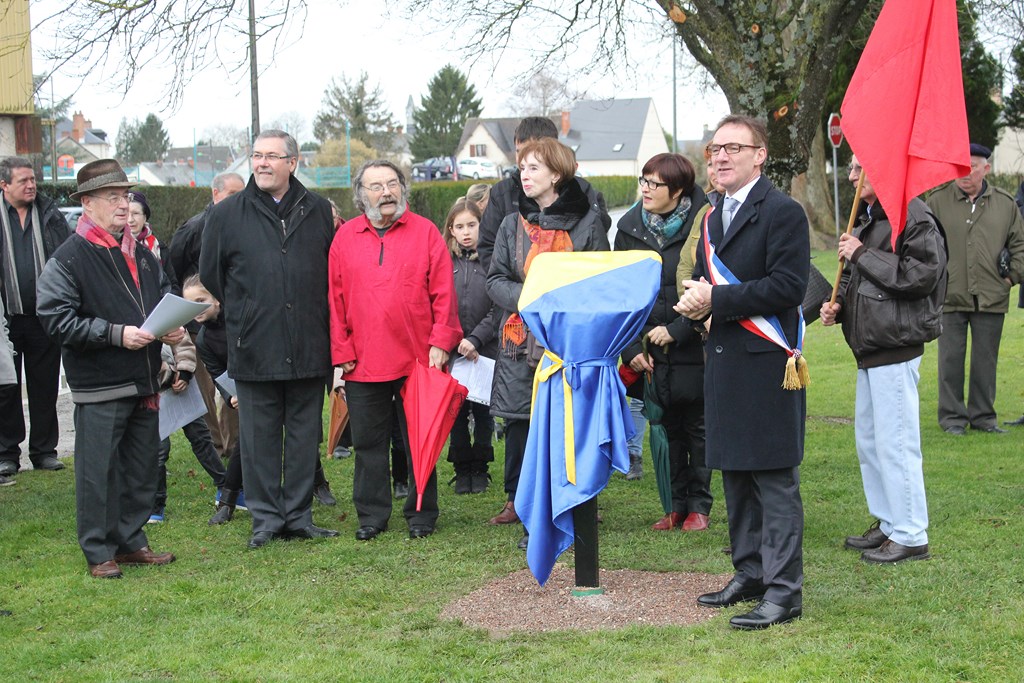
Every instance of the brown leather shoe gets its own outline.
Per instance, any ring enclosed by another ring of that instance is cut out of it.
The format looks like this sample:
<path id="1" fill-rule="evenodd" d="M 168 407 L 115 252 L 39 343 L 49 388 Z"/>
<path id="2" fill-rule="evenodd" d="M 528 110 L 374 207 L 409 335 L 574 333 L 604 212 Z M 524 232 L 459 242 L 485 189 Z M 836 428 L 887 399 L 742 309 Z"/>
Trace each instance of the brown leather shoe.
<path id="1" fill-rule="evenodd" d="M 112 579 L 120 579 L 123 575 L 117 563 L 113 560 L 109 560 L 102 563 L 94 565 L 89 565 L 90 575 L 95 578 Z"/>
<path id="2" fill-rule="evenodd" d="M 657 522 L 652 525 L 651 529 L 661 531 L 670 530 L 681 527 L 684 521 L 684 516 L 680 513 L 676 512 L 672 512 L 667 514 Z"/>
<path id="3" fill-rule="evenodd" d="M 114 557 L 117 563 L 131 566 L 148 565 L 166 565 L 176 560 L 175 556 L 171 552 L 159 553 L 154 553 L 147 545 L 131 553 L 125 554 L 119 554 Z"/>
<path id="4" fill-rule="evenodd" d="M 887 539 L 878 549 L 868 550 L 861 554 L 861 559 L 866 562 L 880 564 L 893 564 L 909 560 L 921 560 L 930 559 L 928 544 L 917 546 L 905 546 Z"/>
<path id="5" fill-rule="evenodd" d="M 514 507 L 514 503 L 512 501 L 508 501 L 500 513 L 487 522 L 491 525 L 499 525 L 516 523 L 520 521 Z"/>
<path id="6" fill-rule="evenodd" d="M 686 517 L 682 525 L 682 531 L 698 531 L 707 530 L 709 526 L 709 516 L 701 513 L 691 512 Z"/>
<path id="7" fill-rule="evenodd" d="M 867 550 L 879 548 L 888 538 L 880 529 L 880 521 L 876 520 L 861 536 L 850 536 L 846 537 L 844 544 L 846 548 L 858 550 Z"/>

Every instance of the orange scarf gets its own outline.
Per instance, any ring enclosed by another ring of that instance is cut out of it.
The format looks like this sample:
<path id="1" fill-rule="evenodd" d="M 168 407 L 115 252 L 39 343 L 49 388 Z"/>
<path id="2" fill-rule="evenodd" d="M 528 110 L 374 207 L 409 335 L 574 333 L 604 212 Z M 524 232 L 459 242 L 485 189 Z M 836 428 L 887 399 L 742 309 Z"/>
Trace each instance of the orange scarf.
<path id="1" fill-rule="evenodd" d="M 530 240 L 531 245 L 527 255 L 522 274 L 527 274 L 534 258 L 539 254 L 550 252 L 573 252 L 572 242 L 567 231 L 561 230 L 546 230 L 537 225 L 529 223 L 524 217 L 520 216 L 521 224 L 525 233 Z M 507 348 L 517 347 L 525 342 L 527 333 L 524 322 L 518 313 L 513 313 L 506 322 L 502 331 L 502 347 Z"/>

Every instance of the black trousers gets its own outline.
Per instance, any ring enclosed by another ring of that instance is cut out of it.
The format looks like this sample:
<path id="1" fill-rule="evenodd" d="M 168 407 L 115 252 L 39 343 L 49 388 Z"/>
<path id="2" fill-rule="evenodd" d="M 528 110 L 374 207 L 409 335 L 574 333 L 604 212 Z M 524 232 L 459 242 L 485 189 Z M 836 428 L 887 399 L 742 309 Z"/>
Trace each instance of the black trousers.
<path id="1" fill-rule="evenodd" d="M 225 485 L 226 477 L 226 468 L 215 448 L 205 419 L 201 417 L 184 426 L 182 430 L 189 442 L 196 459 L 212 479 L 215 488 L 220 489 Z M 157 490 L 153 514 L 163 514 L 167 499 L 167 464 L 171 448 L 170 437 L 161 441 L 158 456 Z"/>
<path id="2" fill-rule="evenodd" d="M 55 456 L 59 432 L 56 404 L 59 388 L 60 348 L 44 331 L 37 317 L 33 315 L 15 315 L 10 318 L 10 339 L 15 349 L 14 361 L 19 384 L 0 387 L 0 459 L 18 464 L 20 457 L 20 444 L 25 440 L 26 428 L 24 420 L 21 391 L 23 365 L 28 398 L 30 427 L 28 448 L 31 461 L 37 465 L 46 457 Z"/>
<path id="3" fill-rule="evenodd" d="M 508 501 L 514 501 L 523 463 L 529 428 L 530 420 L 515 420 L 507 419 L 504 427 L 505 456 L 504 485 Z"/>
<path id="4" fill-rule="evenodd" d="M 709 515 L 714 501 L 710 489 L 711 471 L 705 465 L 705 439 L 703 397 L 697 401 L 673 403 L 665 412 L 662 421 L 668 437 L 673 511 L 685 515 L 694 512 Z"/>
<path id="5" fill-rule="evenodd" d="M 264 532 L 279 533 L 290 530 L 299 530 L 312 524 L 313 481 L 323 428 L 322 419 L 325 380 L 321 378 L 269 381 L 236 381 L 239 410 L 239 433 L 246 504 L 253 518 L 253 533 Z"/>
<path id="6" fill-rule="evenodd" d="M 346 381 L 346 390 L 355 456 L 353 486 L 353 502 L 361 526 L 386 528 L 392 514 L 391 481 L 389 447 L 392 440 L 393 425 L 397 421 L 406 453 L 410 453 L 403 403 L 400 394 L 405 378 L 383 382 L 368 382 Z M 439 514 L 438 506 L 436 469 L 432 471 L 425 484 L 421 511 L 417 511 L 416 476 L 408 454 L 406 460 L 411 491 L 404 503 L 403 512 L 409 526 L 418 525 L 434 527 Z"/>
<path id="7" fill-rule="evenodd" d="M 453 463 L 456 474 L 486 473 L 489 462 L 493 460 L 493 449 L 492 440 L 494 429 L 494 420 L 490 413 L 489 406 L 465 400 L 456 418 L 451 431 L 447 460 Z M 473 433 L 471 440 L 469 420 L 471 414 L 473 418 Z"/>
<path id="8" fill-rule="evenodd" d="M 799 485 L 799 467 L 774 470 L 754 471 L 738 471 L 726 470 L 722 472 L 732 550 L 732 557 L 736 578 L 744 583 L 761 582 L 767 587 L 766 600 L 788 607 L 801 606 L 803 574 L 802 561 L 802 541 L 804 520 Z"/>
<path id="9" fill-rule="evenodd" d="M 149 544 L 143 529 L 152 511 L 156 491 L 157 453 L 159 442 L 159 412 L 141 408 L 136 397 L 98 403 L 76 405 L 74 415 L 76 433 L 75 452 L 76 507 L 78 540 L 89 564 L 99 564 L 113 559 L 116 554 L 131 553 Z"/>

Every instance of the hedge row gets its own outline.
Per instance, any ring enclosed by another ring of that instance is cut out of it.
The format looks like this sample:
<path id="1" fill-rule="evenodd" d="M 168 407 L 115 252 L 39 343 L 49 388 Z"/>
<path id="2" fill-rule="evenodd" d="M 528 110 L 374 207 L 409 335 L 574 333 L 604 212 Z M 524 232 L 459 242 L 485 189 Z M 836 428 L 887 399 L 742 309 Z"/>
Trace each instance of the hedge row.
<path id="1" fill-rule="evenodd" d="M 139 189 L 144 193 L 152 211 L 150 223 L 154 232 L 161 241 L 168 245 L 175 230 L 191 217 L 202 211 L 211 200 L 211 190 L 205 187 L 200 188 L 184 186 L 146 186 Z M 47 182 L 38 184 L 39 191 L 48 196 L 55 198 L 59 206 L 77 206 L 78 202 L 68 197 L 77 187 L 71 183 L 57 183 Z M 316 192 L 335 201 L 344 217 L 354 216 L 356 212 L 352 202 L 350 189 L 345 188 L 316 188 Z"/>

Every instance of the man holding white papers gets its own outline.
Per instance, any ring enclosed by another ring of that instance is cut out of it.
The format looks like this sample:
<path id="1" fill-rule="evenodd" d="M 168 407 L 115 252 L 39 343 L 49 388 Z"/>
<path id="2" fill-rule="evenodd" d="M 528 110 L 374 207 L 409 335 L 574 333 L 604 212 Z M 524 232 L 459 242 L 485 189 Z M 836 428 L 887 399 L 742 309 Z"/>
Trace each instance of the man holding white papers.
<path id="1" fill-rule="evenodd" d="M 93 578 L 121 578 L 121 565 L 163 565 L 175 560 L 173 554 L 152 552 L 143 529 L 150 516 L 156 492 L 158 433 L 158 381 L 161 348 L 153 335 L 139 328 L 171 285 L 155 256 L 126 230 L 129 202 L 127 189 L 132 186 L 117 161 L 108 159 L 87 163 L 78 173 L 78 191 L 70 196 L 81 201 L 84 212 L 75 234 L 66 240 L 44 267 L 37 284 L 37 313 L 47 332 L 61 344 L 63 363 L 75 406 L 75 466 L 78 539 Z M 174 346 L 185 336 L 180 327 L 159 339 Z"/>

